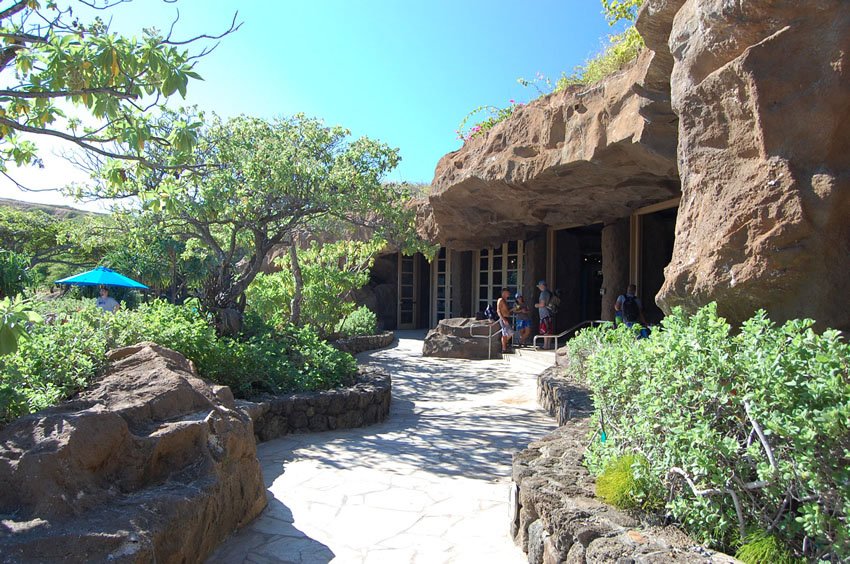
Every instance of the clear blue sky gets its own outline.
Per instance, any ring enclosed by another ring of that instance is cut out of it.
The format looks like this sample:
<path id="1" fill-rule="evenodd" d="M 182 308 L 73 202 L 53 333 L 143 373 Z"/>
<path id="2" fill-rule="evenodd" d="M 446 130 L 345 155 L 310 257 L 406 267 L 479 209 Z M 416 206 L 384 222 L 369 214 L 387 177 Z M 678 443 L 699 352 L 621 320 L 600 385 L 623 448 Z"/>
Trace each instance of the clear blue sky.
<path id="1" fill-rule="evenodd" d="M 517 77 L 532 77 L 539 72 L 555 80 L 563 70 L 569 71 L 600 49 L 610 29 L 604 20 L 599 0 L 547 0 L 518 2 L 473 0 L 363 0 L 263 1 L 183 0 L 171 5 L 157 0 L 139 0 L 113 9 L 113 29 L 131 35 L 143 27 L 167 28 L 179 7 L 181 17 L 175 36 L 182 38 L 205 32 L 212 33 L 226 29 L 236 8 L 242 29 L 223 40 L 217 50 L 199 62 L 197 68 L 206 81 L 190 83 L 188 102 L 225 116 L 245 113 L 268 118 L 302 112 L 351 129 L 354 135 L 375 137 L 401 150 L 402 163 L 389 179 L 430 183 L 438 158 L 460 146 L 454 130 L 469 111 L 482 104 L 505 106 L 511 98 L 524 102 L 536 96 L 535 90 L 517 85 Z"/>

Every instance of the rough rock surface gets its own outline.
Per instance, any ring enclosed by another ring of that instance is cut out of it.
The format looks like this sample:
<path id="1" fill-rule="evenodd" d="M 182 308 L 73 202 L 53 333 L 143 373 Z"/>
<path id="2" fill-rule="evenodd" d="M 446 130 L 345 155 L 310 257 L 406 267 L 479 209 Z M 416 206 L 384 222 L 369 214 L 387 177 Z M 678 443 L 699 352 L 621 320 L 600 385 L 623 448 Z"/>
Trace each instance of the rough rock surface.
<path id="1" fill-rule="evenodd" d="M 396 335 L 391 331 L 387 331 L 376 335 L 360 335 L 352 337 L 338 339 L 331 344 L 339 350 L 353 355 L 372 350 L 375 350 L 387 347 L 394 341 Z"/>
<path id="2" fill-rule="evenodd" d="M 844 305 L 850 292 L 850 139 L 850 15 L 846 0 L 749 0 L 743 3 L 720 0 L 649 0 L 637 24 L 651 49 L 674 56 L 671 80 L 673 108 L 679 117 L 679 157 L 682 192 L 673 257 L 657 300 L 665 310 L 680 304 L 691 310 L 716 299 L 721 313 L 735 323 L 764 307 L 775 321 L 796 317 L 814 317 L 824 326 L 850 329 L 850 314 Z"/>
<path id="3" fill-rule="evenodd" d="M 555 405 L 555 411 L 568 411 L 577 417 L 568 420 L 552 434 L 530 444 L 528 448 L 516 454 L 513 461 L 513 479 L 511 533 L 515 540 L 527 553 L 531 564 L 568 562 L 573 563 L 598 564 L 616 562 L 647 563 L 676 562 L 705 563 L 732 563 L 737 561 L 731 557 L 701 547 L 674 526 L 662 527 L 644 524 L 636 517 L 603 503 L 595 497 L 595 481 L 581 463 L 590 431 L 590 422 L 585 410 L 563 410 Z M 588 391 L 571 383 L 569 390 L 562 388 L 556 399 L 566 405 L 586 405 Z M 550 370 L 547 378 L 538 379 L 540 385 L 555 380 L 567 381 L 562 376 Z M 548 396 L 549 392 L 539 390 L 539 395 Z"/>
<path id="4" fill-rule="evenodd" d="M 487 320 L 477 320 L 473 318 L 448 318 L 440 321 L 435 329 L 430 330 L 426 336 L 423 346 L 423 356 L 446 358 L 476 359 L 501 358 L 501 344 L 498 323 Z M 487 336 L 495 333 L 489 340 L 489 349 Z"/>
<path id="5" fill-rule="evenodd" d="M 253 420 L 255 434 L 258 441 L 265 441 L 294 433 L 317 432 L 366 426 L 383 421 L 389 413 L 392 387 L 390 374 L 373 367 L 360 367 L 354 386 L 322 391 L 300 393 L 284 396 L 274 396 L 262 401 L 239 401 L 237 406 Z"/>
<path id="6" fill-rule="evenodd" d="M 676 160 L 676 116 L 672 113 L 669 100 L 669 74 L 671 60 L 647 51 L 632 66 L 590 87 L 574 87 L 541 98 L 515 110 L 514 115 L 485 134 L 467 141 L 461 149 L 443 157 L 437 166 L 429 203 L 419 218 L 422 231 L 433 240 L 456 249 L 477 249 L 525 236 L 550 226 L 562 228 L 591 224 L 628 216 L 633 208 L 676 197 L 680 193 Z"/>
<path id="7" fill-rule="evenodd" d="M 236 410 L 230 388 L 213 385 L 197 376 L 192 364 L 179 354 L 147 342 L 111 352 L 112 364 L 104 378 L 78 399 L 20 419 L 0 431 L 0 562 L 201 562 L 228 533 L 252 520 L 266 505 L 265 488 L 257 459 L 251 420 Z"/>

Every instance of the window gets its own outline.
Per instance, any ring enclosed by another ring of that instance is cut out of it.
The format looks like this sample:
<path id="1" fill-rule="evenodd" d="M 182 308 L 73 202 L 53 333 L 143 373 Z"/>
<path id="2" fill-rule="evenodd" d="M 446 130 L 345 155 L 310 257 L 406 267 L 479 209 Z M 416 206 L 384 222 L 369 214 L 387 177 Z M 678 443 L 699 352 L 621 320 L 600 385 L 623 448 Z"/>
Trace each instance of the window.
<path id="1" fill-rule="evenodd" d="M 476 297 L 477 311 L 483 311 L 490 304 L 496 301 L 500 296 L 501 287 L 507 287 L 511 294 L 511 302 L 517 290 L 522 288 L 523 259 L 524 247 L 522 241 L 511 241 L 499 247 L 484 249 L 478 252 L 477 287 Z"/>
<path id="2" fill-rule="evenodd" d="M 433 326 L 436 326 L 440 320 L 452 317 L 451 284 L 451 251 L 441 246 L 435 261 L 433 270 L 434 274 L 433 286 L 434 290 L 433 309 L 432 314 Z"/>

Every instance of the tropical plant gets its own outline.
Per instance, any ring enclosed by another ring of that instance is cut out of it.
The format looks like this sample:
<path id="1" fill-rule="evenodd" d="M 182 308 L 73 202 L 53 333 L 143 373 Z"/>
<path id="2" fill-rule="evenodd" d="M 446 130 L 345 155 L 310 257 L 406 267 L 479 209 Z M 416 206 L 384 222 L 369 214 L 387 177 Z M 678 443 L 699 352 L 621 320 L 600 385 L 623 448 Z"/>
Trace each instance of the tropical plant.
<path id="1" fill-rule="evenodd" d="M 19 340 L 29 338 L 28 327 L 33 324 L 43 321 L 40 315 L 33 310 L 31 302 L 20 297 L 12 298 L 7 296 L 0 300 L 0 356 L 17 352 Z"/>
<path id="2" fill-rule="evenodd" d="M 365 336 L 373 335 L 377 333 L 377 315 L 372 310 L 365 306 L 360 306 L 349 314 L 337 325 L 336 332 L 342 337 Z"/>
<path id="3" fill-rule="evenodd" d="M 0 298 L 4 297 L 13 296 L 22 293 L 31 280 L 29 270 L 30 262 L 30 258 L 26 255 L 12 251 L 0 249 Z"/>

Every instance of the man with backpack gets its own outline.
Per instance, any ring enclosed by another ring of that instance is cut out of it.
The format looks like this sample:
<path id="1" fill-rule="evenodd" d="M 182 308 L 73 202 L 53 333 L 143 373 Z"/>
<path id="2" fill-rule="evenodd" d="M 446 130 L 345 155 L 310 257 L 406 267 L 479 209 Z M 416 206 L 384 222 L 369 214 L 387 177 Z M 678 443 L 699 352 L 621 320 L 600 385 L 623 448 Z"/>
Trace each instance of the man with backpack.
<path id="1" fill-rule="evenodd" d="M 636 297 L 636 285 L 630 284 L 627 289 L 626 293 L 618 297 L 614 305 L 615 313 L 615 319 L 618 323 L 623 322 L 629 327 L 638 322 L 645 327 L 646 323 L 642 306 L 640 299 Z"/>

